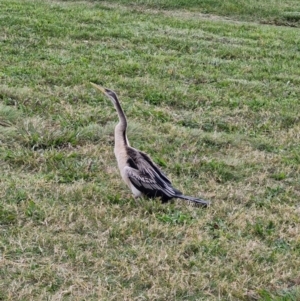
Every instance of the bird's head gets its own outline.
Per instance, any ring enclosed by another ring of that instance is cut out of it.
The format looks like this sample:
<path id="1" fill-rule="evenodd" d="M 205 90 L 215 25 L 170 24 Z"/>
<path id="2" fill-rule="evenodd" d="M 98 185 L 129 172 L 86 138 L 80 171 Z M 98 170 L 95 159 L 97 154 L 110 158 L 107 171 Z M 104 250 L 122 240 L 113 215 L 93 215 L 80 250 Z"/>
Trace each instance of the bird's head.
<path id="1" fill-rule="evenodd" d="M 100 86 L 91 82 L 91 85 L 95 88 L 100 91 L 108 97 L 110 98 L 113 103 L 114 104 L 115 104 L 119 101 L 118 100 L 117 96 L 115 92 L 111 90 Z"/>

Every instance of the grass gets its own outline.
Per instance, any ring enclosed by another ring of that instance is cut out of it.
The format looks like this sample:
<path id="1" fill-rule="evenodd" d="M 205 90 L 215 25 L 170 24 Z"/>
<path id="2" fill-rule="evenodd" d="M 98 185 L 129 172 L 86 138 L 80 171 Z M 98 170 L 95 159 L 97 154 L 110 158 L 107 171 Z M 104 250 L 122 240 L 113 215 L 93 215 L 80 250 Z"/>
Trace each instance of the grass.
<path id="1" fill-rule="evenodd" d="M 284 3 L 280 0 L 258 0 L 254 1 L 240 0 L 228 0 L 224 1 L 208 0 L 193 0 L 189 1 L 181 0 L 124 0 L 113 0 L 108 2 L 111 3 L 127 5 L 136 8 L 138 11 L 141 7 L 153 9 L 177 10 L 182 9 L 179 13 L 182 17 L 184 15 L 184 11 L 198 12 L 206 14 L 213 14 L 215 19 L 218 16 L 230 17 L 236 20 L 258 21 L 258 22 L 266 24 L 285 25 L 299 27 L 300 15 L 300 5 L 298 0 L 292 0 L 284 1 Z M 74 0 L 64 0 L 69 2 Z"/>
<path id="2" fill-rule="evenodd" d="M 257 1 L 257 6 L 265 8 L 254 15 L 249 2 L 242 13 L 223 8 L 235 4 L 228 0 L 218 7 L 213 1 L 189 2 L 189 7 L 178 1 L 152 2 L 140 1 L 133 6 L 128 2 L 0 0 L 0 37 L 1 48 L 0 89 L 0 300 L 287 300 L 299 300 L 300 237 L 299 232 L 300 151 L 299 144 L 300 41 L 297 18 L 284 21 L 282 15 L 297 15 L 298 1 Z M 212 206 L 206 210 L 189 207 L 181 201 L 166 205 L 145 199 L 136 204 L 126 187 L 121 183 L 113 152 L 113 130 L 117 117 L 111 103 L 89 85 L 90 81 L 102 84 L 117 91 L 129 120 L 129 139 L 132 145 L 149 153 L 171 178 L 174 186 L 188 194 L 212 200 Z M 267 23 L 291 26 L 273 26 Z M 206 12 L 216 15 L 200 15 Z"/>

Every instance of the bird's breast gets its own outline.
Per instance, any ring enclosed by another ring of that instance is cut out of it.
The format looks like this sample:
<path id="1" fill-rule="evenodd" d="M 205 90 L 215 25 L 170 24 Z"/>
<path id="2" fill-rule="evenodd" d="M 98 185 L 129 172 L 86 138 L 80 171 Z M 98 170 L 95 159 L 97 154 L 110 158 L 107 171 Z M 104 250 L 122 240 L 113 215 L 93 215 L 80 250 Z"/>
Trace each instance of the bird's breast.
<path id="1" fill-rule="evenodd" d="M 127 162 L 128 158 L 127 154 L 125 150 L 120 150 L 115 148 L 115 154 L 117 161 L 118 166 L 121 176 L 123 180 L 127 185 L 130 189 L 131 188 L 131 184 L 129 179 L 125 171 L 125 167 L 127 166 Z"/>

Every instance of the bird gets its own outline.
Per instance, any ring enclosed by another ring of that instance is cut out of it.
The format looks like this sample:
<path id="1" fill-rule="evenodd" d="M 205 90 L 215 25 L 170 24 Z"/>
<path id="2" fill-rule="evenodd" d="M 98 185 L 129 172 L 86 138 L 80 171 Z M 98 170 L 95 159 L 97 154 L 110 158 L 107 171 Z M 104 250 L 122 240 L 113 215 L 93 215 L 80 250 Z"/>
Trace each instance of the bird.
<path id="1" fill-rule="evenodd" d="M 97 84 L 91 82 L 91 84 L 95 89 L 100 91 L 110 99 L 116 110 L 119 118 L 119 121 L 115 127 L 114 134 L 114 152 L 120 172 L 122 178 L 133 194 L 135 198 L 143 197 L 145 196 L 149 198 L 161 198 L 161 203 L 166 203 L 175 198 L 181 199 L 187 201 L 191 204 L 197 206 L 209 206 L 209 201 L 194 197 L 184 195 L 181 191 L 173 187 L 171 181 L 159 167 L 152 160 L 146 153 L 131 147 L 127 137 L 127 119 L 116 93 L 112 90 L 103 87 Z"/>

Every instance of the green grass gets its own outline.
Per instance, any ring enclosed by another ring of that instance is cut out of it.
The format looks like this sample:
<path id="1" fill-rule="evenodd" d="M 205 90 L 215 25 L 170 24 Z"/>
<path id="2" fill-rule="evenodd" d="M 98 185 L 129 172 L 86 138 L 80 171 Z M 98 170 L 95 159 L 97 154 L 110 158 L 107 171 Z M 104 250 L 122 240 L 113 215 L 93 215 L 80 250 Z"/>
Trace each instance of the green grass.
<path id="1" fill-rule="evenodd" d="M 0 0 L 0 168 L 0 300 L 299 300 L 300 236 L 299 232 L 300 150 L 299 144 L 300 42 L 297 16 L 299 1 L 257 1 L 257 13 L 253 14 L 254 4 L 241 5 L 229 0 L 217 5 L 214 1 L 189 1 L 188 6 L 179 1 L 138 1 L 133 5 L 126 1 L 66 1 Z M 181 201 L 166 205 L 145 199 L 136 203 L 120 179 L 113 152 L 113 131 L 117 116 L 110 102 L 90 86 L 91 81 L 113 89 L 118 93 L 129 120 L 129 140 L 133 146 L 147 152 L 168 174 L 176 187 L 187 194 L 211 200 L 212 206 L 205 210 L 188 206 Z"/>
<path id="2" fill-rule="evenodd" d="M 272 24 L 294 26 L 298 27 L 300 23 L 300 4 L 298 0 L 289 0 L 285 1 L 277 0 L 258 0 L 254 1 L 240 0 L 228 0 L 224 1 L 210 0 L 192 0 L 188 1 L 182 0 L 112 0 L 108 2 L 112 7 L 112 3 L 127 5 L 140 10 L 142 6 L 143 8 L 173 10 L 182 10 L 179 14 L 184 15 L 183 10 L 187 11 L 216 15 L 212 17 L 223 16 L 227 17 L 229 16 L 237 20 L 258 21 L 262 23 L 268 23 Z M 64 0 L 69 2 L 73 2 L 73 0 Z M 95 0 L 92 2 L 100 2 Z"/>

